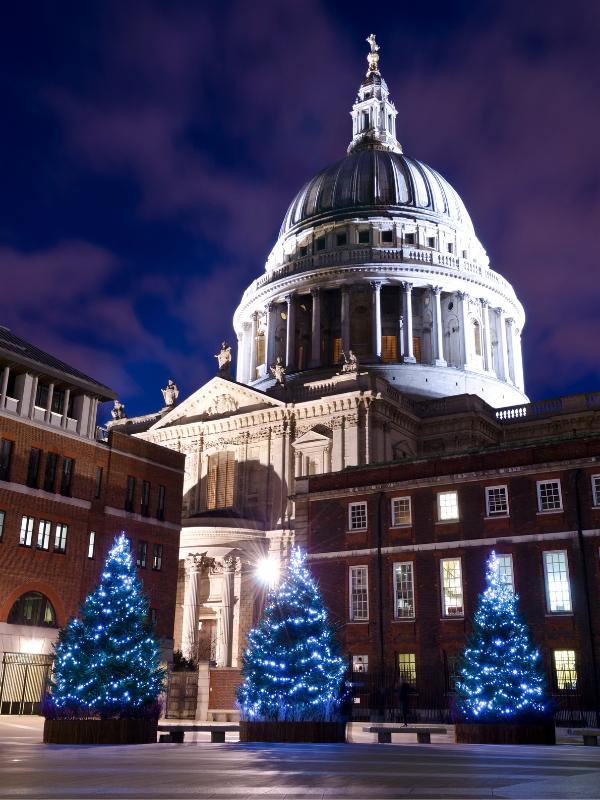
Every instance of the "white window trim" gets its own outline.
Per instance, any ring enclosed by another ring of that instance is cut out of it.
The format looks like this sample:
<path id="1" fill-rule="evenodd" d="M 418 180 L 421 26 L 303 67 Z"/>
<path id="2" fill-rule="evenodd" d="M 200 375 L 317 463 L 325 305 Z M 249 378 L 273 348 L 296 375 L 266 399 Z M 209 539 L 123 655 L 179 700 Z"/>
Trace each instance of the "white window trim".
<path id="1" fill-rule="evenodd" d="M 449 556 L 445 558 L 441 558 L 439 563 L 440 575 L 440 595 L 442 619 L 464 619 L 465 615 L 465 608 L 464 585 L 462 565 L 462 558 L 459 556 Z M 462 606 L 462 613 L 450 615 L 446 613 L 444 597 L 444 583 L 443 566 L 445 561 L 458 561 L 460 565 L 461 596 Z"/>
<path id="2" fill-rule="evenodd" d="M 393 562 L 393 589 L 394 611 L 394 621 L 413 621 L 416 617 L 415 586 L 415 562 L 408 560 L 410 561 L 397 561 Z M 397 599 L 397 576 L 398 578 L 396 567 L 405 564 L 411 564 L 412 584 L 412 606 L 413 610 L 410 616 L 398 616 Z"/>
<path id="3" fill-rule="evenodd" d="M 348 572 L 348 580 L 349 594 L 348 599 L 349 617 L 349 621 L 355 623 L 365 623 L 369 621 L 370 614 L 369 591 L 369 581 L 368 564 L 359 564 L 357 565 L 350 565 Z M 353 615 L 352 590 L 352 569 L 366 569 L 366 605 L 367 613 L 365 618 L 355 619 Z"/>
<path id="4" fill-rule="evenodd" d="M 537 503 L 537 514 L 548 514 L 563 513 L 563 504 L 561 482 L 560 478 L 556 479 L 549 479 L 538 481 L 536 481 Z M 557 483 L 560 503 L 560 508 L 552 509 L 542 510 L 541 505 L 541 484 Z"/>
<path id="5" fill-rule="evenodd" d="M 515 586 L 514 563 L 514 559 L 512 553 L 497 553 L 496 555 L 498 559 L 502 557 L 503 558 L 510 558 L 511 566 L 511 581 L 513 595 L 515 592 Z"/>
<path id="6" fill-rule="evenodd" d="M 592 495 L 593 501 L 593 507 L 597 508 L 600 507 L 600 475 L 596 474 L 591 476 Z M 596 490 L 595 480 L 597 479 L 599 483 L 599 491 Z"/>
<path id="7" fill-rule="evenodd" d="M 508 486 L 505 484 L 501 485 L 485 486 L 486 510 L 487 518 L 493 518 L 506 517 L 510 516 L 510 509 L 508 493 Z M 502 512 L 492 512 L 490 509 L 490 491 L 495 489 L 504 489 L 505 491 L 507 510 Z"/>
<path id="8" fill-rule="evenodd" d="M 358 502 L 349 503 L 348 508 L 348 532 L 359 532 L 368 530 L 368 508 L 367 501 L 360 501 Z M 364 527 L 352 527 L 352 508 L 358 506 L 365 506 L 365 517 L 366 523 Z"/>
<path id="9" fill-rule="evenodd" d="M 437 517 L 436 524 L 441 524 L 452 523 L 460 521 L 460 508 L 458 494 L 458 490 L 446 490 L 448 491 L 438 492 L 437 495 Z M 441 506 L 440 499 L 442 495 L 446 495 L 449 494 L 456 494 L 456 500 L 457 516 L 455 517 L 443 519 L 441 517 Z"/>
<path id="10" fill-rule="evenodd" d="M 410 496 L 403 495 L 401 496 L 393 497 L 390 502 L 391 516 L 391 522 L 392 520 L 391 528 L 397 529 L 402 528 L 408 528 L 412 527 L 413 523 L 412 514 L 412 501 Z M 397 500 L 408 500 L 408 507 L 410 522 L 406 523 L 396 524 L 394 522 L 394 502 Z"/>
<path id="11" fill-rule="evenodd" d="M 546 602 L 546 614 L 553 616 L 573 616 L 573 599 L 571 587 L 570 571 L 568 555 L 568 551 L 564 549 L 543 550 L 542 554 L 544 570 L 544 578 Z M 548 571 L 546 555 L 548 553 L 556 554 L 559 553 L 564 554 L 569 592 L 569 597 L 571 608 L 569 611 L 551 611 L 550 602 Z"/>

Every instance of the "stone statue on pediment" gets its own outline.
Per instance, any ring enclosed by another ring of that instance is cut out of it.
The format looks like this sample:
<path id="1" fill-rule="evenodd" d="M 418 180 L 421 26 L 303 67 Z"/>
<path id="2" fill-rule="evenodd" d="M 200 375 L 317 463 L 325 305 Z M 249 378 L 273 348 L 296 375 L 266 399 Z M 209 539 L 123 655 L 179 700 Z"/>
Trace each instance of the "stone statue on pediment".
<path id="1" fill-rule="evenodd" d="M 283 364 L 281 356 L 277 356 L 276 363 L 269 368 L 278 385 L 285 386 L 286 370 Z"/>
<path id="2" fill-rule="evenodd" d="M 164 399 L 165 407 L 171 408 L 175 406 L 179 395 L 179 391 L 177 385 L 169 377 L 166 388 L 161 389 L 161 391 Z"/>
<path id="3" fill-rule="evenodd" d="M 124 404 L 117 399 L 115 399 L 113 408 L 111 410 L 111 415 L 113 420 L 118 420 L 125 419 L 127 415 L 125 413 L 125 408 Z"/>
<path id="4" fill-rule="evenodd" d="M 232 351 L 231 346 L 226 342 L 222 342 L 220 351 L 215 356 L 218 362 L 218 374 L 220 377 L 229 378 L 231 377 Z"/>
<path id="5" fill-rule="evenodd" d="M 359 364 L 356 354 L 350 349 L 347 354 L 342 350 L 343 362 L 340 372 L 337 374 L 357 373 Z"/>

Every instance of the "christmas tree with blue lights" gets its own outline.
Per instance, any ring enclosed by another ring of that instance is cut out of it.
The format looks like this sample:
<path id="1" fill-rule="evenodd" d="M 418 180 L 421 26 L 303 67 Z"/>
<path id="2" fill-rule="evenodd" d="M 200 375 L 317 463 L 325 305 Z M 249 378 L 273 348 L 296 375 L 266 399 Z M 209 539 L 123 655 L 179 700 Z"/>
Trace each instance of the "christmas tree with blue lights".
<path id="1" fill-rule="evenodd" d="M 467 643 L 459 670 L 460 677 L 456 685 L 458 707 L 466 721 L 486 723 L 503 722 L 524 722 L 547 716 L 548 710 L 544 677 L 541 670 L 539 653 L 531 644 L 528 629 L 521 617 L 518 607 L 518 597 L 513 591 L 512 585 L 502 580 L 496 555 L 493 551 L 488 560 L 486 574 L 487 587 L 480 597 L 474 620 L 474 629 Z"/>
<path id="2" fill-rule="evenodd" d="M 117 536 L 106 560 L 98 587 L 87 598 L 82 607 L 80 617 L 71 619 L 59 635 L 55 648 L 55 661 L 49 696 L 45 704 L 45 716 L 118 718 L 159 715 L 158 697 L 163 688 L 165 670 L 159 667 L 159 650 L 152 628 L 147 622 L 148 604 L 137 576 L 127 536 Z"/>
<path id="3" fill-rule="evenodd" d="M 306 554 L 299 548 L 293 548 L 286 575 L 278 587 L 269 593 L 261 622 L 249 633 L 247 648 L 243 657 L 242 673 L 244 680 L 238 691 L 238 700 L 244 720 L 310 721 L 325 721 L 339 719 L 342 702 L 342 691 L 346 663 L 339 655 L 333 629 L 327 620 L 327 615 L 318 586 L 306 564 Z"/>

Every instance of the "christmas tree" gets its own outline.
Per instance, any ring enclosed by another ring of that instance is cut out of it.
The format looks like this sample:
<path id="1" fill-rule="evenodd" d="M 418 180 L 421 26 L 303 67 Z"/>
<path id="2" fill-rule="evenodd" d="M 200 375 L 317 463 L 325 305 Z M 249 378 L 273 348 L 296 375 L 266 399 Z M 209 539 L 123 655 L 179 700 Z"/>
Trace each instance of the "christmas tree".
<path id="1" fill-rule="evenodd" d="M 247 649 L 244 654 L 242 672 L 244 681 L 237 693 L 243 718 L 250 720 L 282 720 L 287 721 L 334 720 L 340 717 L 342 686 L 346 665 L 344 660 L 339 656 L 332 627 L 327 623 L 327 615 L 318 586 L 306 565 L 306 555 L 298 548 L 293 548 L 287 572 L 279 587 L 269 593 L 264 613 L 259 625 L 249 633 Z"/>
<path id="2" fill-rule="evenodd" d="M 55 648 L 55 665 L 46 710 L 46 716 L 99 717 L 103 718 L 158 715 L 158 697 L 162 690 L 166 670 L 159 668 L 158 648 L 153 632 L 147 621 L 148 605 L 134 566 L 127 537 L 123 534 L 117 536 L 106 560 L 99 585 L 82 606 L 80 618 L 73 618 L 60 633 Z"/>
<path id="3" fill-rule="evenodd" d="M 458 705 L 466 720 L 482 722 L 516 722 L 528 720 L 545 715 L 547 711 L 544 678 L 539 666 L 539 652 L 532 647 L 527 627 L 521 618 L 518 608 L 518 596 L 513 593 L 512 585 L 502 580 L 496 555 L 493 551 L 488 560 L 486 573 L 487 587 L 480 597 L 477 611 L 474 618 L 474 630 L 467 643 L 459 670 L 460 678 L 456 685 Z"/>

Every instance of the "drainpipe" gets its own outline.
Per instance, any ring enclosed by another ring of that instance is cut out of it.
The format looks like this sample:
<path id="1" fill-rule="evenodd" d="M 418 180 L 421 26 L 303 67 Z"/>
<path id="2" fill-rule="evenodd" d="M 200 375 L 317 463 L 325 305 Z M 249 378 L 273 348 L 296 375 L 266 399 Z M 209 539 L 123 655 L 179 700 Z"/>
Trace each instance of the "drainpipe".
<path id="1" fill-rule="evenodd" d="M 581 469 L 577 469 L 574 473 L 576 508 L 577 537 L 580 554 L 585 601 L 586 613 L 586 618 L 591 656 L 591 662 L 593 678 L 592 682 L 595 711 L 595 724 L 597 728 L 600 722 L 600 716 L 598 682 L 598 669 L 593 626 L 589 583 L 581 516 L 581 500 L 580 485 Z"/>

